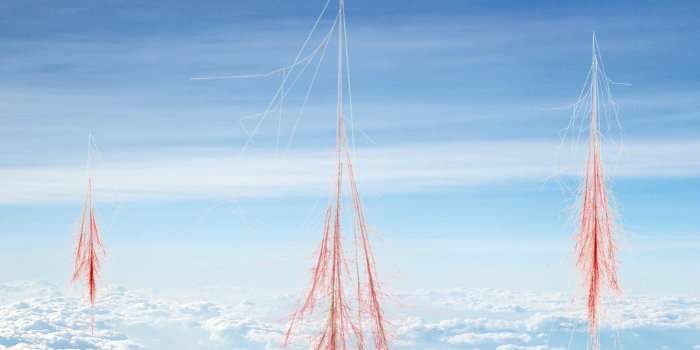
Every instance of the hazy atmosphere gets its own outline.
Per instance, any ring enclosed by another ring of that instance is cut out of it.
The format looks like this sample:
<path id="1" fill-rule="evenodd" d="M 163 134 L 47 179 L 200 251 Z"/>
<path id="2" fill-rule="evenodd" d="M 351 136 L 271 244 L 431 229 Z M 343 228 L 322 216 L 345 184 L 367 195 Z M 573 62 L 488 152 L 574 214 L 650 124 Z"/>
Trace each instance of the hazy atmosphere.
<path id="1" fill-rule="evenodd" d="M 330 41 L 298 80 L 281 83 L 289 91 L 282 106 L 262 116 L 285 75 L 265 73 L 291 65 L 327 1 L 97 1 L 11 1 L 0 3 L 0 281 L 0 349 L 279 349 L 288 321 L 307 289 L 323 232 L 324 210 L 333 191 L 336 143 L 337 41 Z M 620 121 L 601 123 L 603 161 L 617 224 L 617 269 L 623 294 L 617 299 L 605 297 L 601 328 L 601 349 L 700 349 L 700 39 L 700 2 L 574 2 L 388 1 L 345 0 L 348 83 L 352 99 L 348 136 L 382 290 L 392 349 L 587 349 L 585 307 L 574 254 L 579 189 L 586 159 L 586 131 L 571 130 L 570 122 L 591 66 L 591 44 L 594 31 Z M 96 304 L 91 308 L 80 283 L 70 284 L 88 174 L 94 182 L 94 209 L 105 251 Z M 310 53 L 333 27 L 339 4 L 333 0 L 308 41 Z M 291 349 L 305 349 L 320 327 L 317 319 L 303 324 Z M 344 223 L 349 255 L 353 225 Z M 88 134 L 95 142 L 87 168 Z"/>

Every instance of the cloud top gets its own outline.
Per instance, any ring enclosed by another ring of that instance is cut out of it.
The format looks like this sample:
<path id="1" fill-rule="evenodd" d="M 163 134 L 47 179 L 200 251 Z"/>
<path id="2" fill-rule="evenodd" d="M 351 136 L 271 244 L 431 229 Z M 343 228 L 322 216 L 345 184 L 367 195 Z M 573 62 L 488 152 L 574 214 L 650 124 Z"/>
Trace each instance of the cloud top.
<path id="1" fill-rule="evenodd" d="M 0 349 L 247 349 L 278 349 L 286 324 L 285 310 L 291 310 L 295 299 L 287 294 L 273 294 L 246 292 L 236 288 L 217 288 L 223 302 L 205 301 L 191 295 L 176 297 L 160 291 L 110 288 L 94 310 L 85 307 L 77 296 L 61 292 L 59 288 L 40 282 L 1 284 L 3 305 L 0 309 Z M 570 340 L 574 349 L 585 348 L 586 330 L 581 305 L 572 304 L 570 298 L 558 293 L 519 292 L 488 289 L 454 289 L 450 290 L 419 290 L 395 294 L 388 315 L 392 315 L 393 347 L 399 349 L 463 349 L 533 350 L 567 349 Z M 700 345 L 700 299 L 689 297 L 660 297 L 637 296 L 624 298 L 610 304 L 602 328 L 603 347 L 619 340 L 625 347 L 642 350 L 663 348 L 678 349 L 691 349 Z M 300 336 L 293 341 L 292 349 L 307 349 L 318 325 L 312 322 L 304 325 Z M 93 335 L 90 331 L 90 318 L 94 315 L 97 325 Z M 211 293 L 199 290 L 200 296 Z"/>

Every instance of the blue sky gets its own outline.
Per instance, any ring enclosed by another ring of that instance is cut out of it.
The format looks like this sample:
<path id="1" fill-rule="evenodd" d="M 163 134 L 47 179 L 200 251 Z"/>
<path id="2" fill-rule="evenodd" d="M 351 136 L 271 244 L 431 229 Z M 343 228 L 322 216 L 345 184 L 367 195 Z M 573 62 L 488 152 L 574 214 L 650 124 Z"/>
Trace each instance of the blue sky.
<path id="1" fill-rule="evenodd" d="M 360 183 L 386 286 L 398 288 L 437 286 L 552 288 L 573 291 L 571 208 L 578 155 L 559 144 L 589 67 L 591 32 L 596 31 L 609 78 L 625 84 L 613 87 L 623 128 L 610 133 L 625 144 L 606 159 L 624 230 L 620 237 L 622 278 L 628 292 L 690 293 L 698 290 L 700 266 L 700 122 L 699 3 L 691 2 L 662 3 L 393 1 L 347 1 L 347 10 Z M 264 1 L 158 2 L 3 2 L 0 6 L 0 165 L 0 280 L 33 279 L 66 282 L 70 265 L 71 246 L 82 204 L 87 133 L 92 132 L 100 149 L 96 174 L 99 217 L 109 251 L 106 282 L 133 286 L 186 286 L 214 284 L 293 289 L 303 286 L 318 239 L 334 135 L 334 78 L 332 58 L 325 61 L 295 136 L 290 135 L 310 73 L 289 96 L 282 119 L 281 147 L 277 147 L 277 115 L 264 123 L 253 145 L 242 156 L 239 152 L 252 121 L 238 121 L 245 115 L 262 111 L 280 79 L 192 81 L 195 76 L 266 72 L 290 63 L 322 6 L 322 1 Z M 330 27 L 330 18 L 320 24 L 321 33 Z"/>

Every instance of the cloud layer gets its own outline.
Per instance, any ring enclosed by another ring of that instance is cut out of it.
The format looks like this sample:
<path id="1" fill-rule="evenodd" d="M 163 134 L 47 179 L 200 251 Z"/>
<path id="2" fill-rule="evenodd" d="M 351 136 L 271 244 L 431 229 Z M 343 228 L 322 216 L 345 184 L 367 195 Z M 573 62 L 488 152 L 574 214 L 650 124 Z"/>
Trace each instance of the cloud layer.
<path id="1" fill-rule="evenodd" d="M 38 281 L 0 284 L 0 349 L 240 349 L 279 349 L 287 315 L 292 309 L 297 297 L 286 294 L 262 293 L 234 288 L 203 288 L 191 293 L 174 294 L 162 291 L 115 288 L 103 290 L 103 297 L 94 310 L 90 310 L 74 295 L 62 293 L 59 288 Z M 509 350 L 585 349 L 586 337 L 581 308 L 568 297 L 558 293 L 517 292 L 488 289 L 475 290 L 453 289 L 449 290 L 421 290 L 391 294 L 387 300 L 395 349 L 486 349 Z M 636 296 L 623 298 L 608 306 L 602 330 L 603 347 L 612 348 L 614 342 L 620 342 L 625 348 L 644 349 L 692 349 L 700 345 L 700 299 L 688 297 L 659 297 Z M 293 341 L 292 349 L 306 349 L 317 325 L 312 322 L 303 326 L 300 336 Z M 90 330 L 90 321 L 93 314 L 97 323 L 93 334 Z"/>

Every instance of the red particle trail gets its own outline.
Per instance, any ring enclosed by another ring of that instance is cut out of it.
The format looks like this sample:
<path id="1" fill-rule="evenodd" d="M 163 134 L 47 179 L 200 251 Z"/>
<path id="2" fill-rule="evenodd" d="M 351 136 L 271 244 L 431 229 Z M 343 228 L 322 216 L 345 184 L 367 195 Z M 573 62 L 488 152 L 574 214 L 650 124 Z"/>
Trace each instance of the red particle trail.
<path id="1" fill-rule="evenodd" d="M 583 184 L 582 199 L 579 228 L 576 237 L 576 255 L 577 265 L 583 277 L 587 301 L 587 314 L 593 350 L 600 347 L 598 333 L 600 301 L 602 291 L 606 288 L 611 291 L 617 293 L 621 291 L 617 275 L 615 249 L 613 234 L 613 219 L 610 212 L 608 194 L 604 178 L 601 156 L 599 125 L 598 76 L 599 68 L 597 47 L 594 35 L 593 48 L 593 58 L 590 93 L 591 97 L 591 118 L 587 161 Z"/>
<path id="2" fill-rule="evenodd" d="M 94 307 L 97 296 L 97 281 L 100 275 L 101 259 L 105 253 L 99 233 L 99 229 L 96 221 L 93 202 L 93 187 L 92 178 L 88 176 L 88 185 L 85 202 L 83 209 L 77 245 L 75 251 L 74 267 L 71 280 L 75 283 L 81 280 L 85 283 L 87 290 L 90 305 Z M 93 329 L 94 327 L 94 318 L 93 320 Z"/>
<path id="3" fill-rule="evenodd" d="M 347 141 L 343 106 L 345 81 L 343 75 L 343 56 L 347 55 L 344 12 L 344 1 L 340 0 L 338 16 L 338 86 L 336 144 L 336 163 L 333 195 L 327 208 L 324 221 L 322 238 L 315 264 L 312 271 L 311 285 L 300 307 L 292 316 L 284 341 L 285 348 L 289 343 L 298 323 L 311 315 L 318 304 L 323 303 L 327 308 L 321 331 L 312 346 L 313 350 L 345 350 L 352 348 L 363 350 L 367 348 L 365 331 L 362 320 L 369 320 L 373 341 L 371 348 L 378 350 L 388 350 L 387 322 L 382 311 L 380 286 L 378 282 L 374 256 L 371 248 L 366 221 L 353 168 L 351 151 Z M 349 260 L 345 256 L 341 231 L 343 183 L 346 177 L 349 184 L 352 202 L 355 251 L 354 267 L 351 271 Z M 345 294 L 354 288 L 353 298 Z"/>

